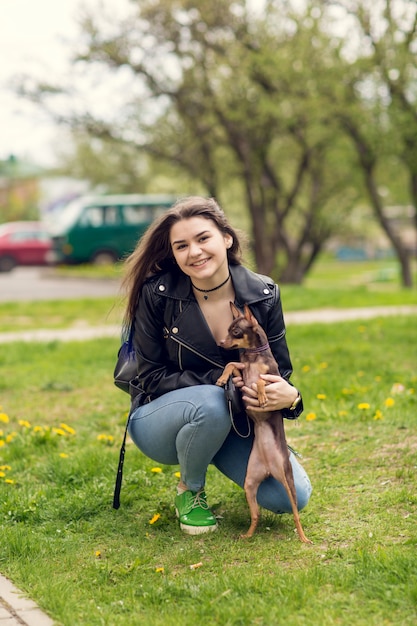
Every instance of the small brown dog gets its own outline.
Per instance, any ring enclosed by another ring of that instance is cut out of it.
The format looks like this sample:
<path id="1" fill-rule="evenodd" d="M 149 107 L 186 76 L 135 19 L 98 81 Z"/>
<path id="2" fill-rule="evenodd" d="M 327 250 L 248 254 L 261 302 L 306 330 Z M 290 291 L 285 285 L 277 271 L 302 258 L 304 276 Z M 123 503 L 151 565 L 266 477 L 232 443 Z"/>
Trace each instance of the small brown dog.
<path id="1" fill-rule="evenodd" d="M 305 535 L 301 525 L 297 504 L 297 500 L 292 468 L 286 440 L 282 415 L 280 411 L 259 414 L 246 407 L 247 413 L 254 423 L 254 441 L 248 464 L 244 487 L 251 516 L 251 524 L 247 532 L 241 537 L 251 537 L 255 531 L 259 518 L 259 507 L 256 497 L 259 486 L 264 479 L 271 475 L 284 486 L 291 504 L 296 528 L 301 542 L 312 543 Z M 260 378 L 260 374 L 279 374 L 279 368 L 270 349 L 267 336 L 245 303 L 243 315 L 231 301 L 230 304 L 234 320 L 229 328 L 227 337 L 220 344 L 225 349 L 243 349 L 240 362 L 245 365 L 244 369 L 238 369 L 235 362 L 228 363 L 216 384 L 224 387 L 230 375 L 241 376 L 246 386 L 250 387 L 256 382 L 259 403 L 262 408 L 267 402 L 265 390 L 266 382 Z"/>

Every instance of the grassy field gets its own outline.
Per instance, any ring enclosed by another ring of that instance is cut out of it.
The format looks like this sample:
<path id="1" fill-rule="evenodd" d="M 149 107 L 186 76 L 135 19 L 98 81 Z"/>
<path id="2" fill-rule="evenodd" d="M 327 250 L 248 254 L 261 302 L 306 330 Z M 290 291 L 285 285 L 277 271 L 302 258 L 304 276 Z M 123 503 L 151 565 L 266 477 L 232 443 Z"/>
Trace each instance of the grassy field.
<path id="1" fill-rule="evenodd" d="M 264 511 L 256 535 L 249 541 L 238 537 L 249 525 L 249 514 L 243 492 L 210 467 L 207 482 L 208 499 L 221 519 L 218 533 L 194 538 L 182 535 L 175 519 L 173 504 L 177 467 L 157 466 L 129 443 L 127 447 L 121 509 L 114 511 L 111 506 L 118 455 L 128 407 L 128 397 L 112 385 L 112 371 L 118 346 L 116 340 L 104 339 L 78 343 L 12 343 L 0 349 L 0 571 L 41 605 L 58 623 L 70 626 L 133 626 L 144 623 L 150 626 L 172 626 L 182 623 L 235 626 L 257 625 L 316 626 L 411 626 L 417 622 L 417 532 L 416 323 L 411 315 L 357 322 L 288 327 L 288 338 L 294 365 L 294 383 L 302 389 L 306 410 L 298 421 L 285 423 L 289 442 L 300 452 L 315 489 L 308 507 L 301 513 L 303 527 L 313 546 L 299 543 L 291 515 L 277 517 Z M 74 306 L 65 324 L 84 318 L 85 302 Z M 50 303 L 45 320 L 52 318 L 55 305 Z M 101 302 L 95 312 L 114 304 Z M 405 303 L 397 290 L 398 303 Z"/>

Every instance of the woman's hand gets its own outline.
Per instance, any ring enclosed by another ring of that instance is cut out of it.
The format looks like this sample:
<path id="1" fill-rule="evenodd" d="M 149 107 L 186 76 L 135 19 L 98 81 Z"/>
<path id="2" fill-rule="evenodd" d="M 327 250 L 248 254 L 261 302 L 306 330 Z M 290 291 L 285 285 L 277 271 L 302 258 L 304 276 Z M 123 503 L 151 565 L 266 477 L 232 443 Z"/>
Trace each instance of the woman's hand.
<path id="1" fill-rule="evenodd" d="M 241 389 L 245 406 L 256 412 L 262 413 L 291 407 L 298 395 L 297 389 L 288 383 L 285 379 L 278 375 L 265 374 L 260 376 L 266 383 L 265 391 L 267 398 L 267 402 L 265 406 L 261 408 L 259 404 L 256 384 L 254 382 L 251 387 L 241 386 Z"/>

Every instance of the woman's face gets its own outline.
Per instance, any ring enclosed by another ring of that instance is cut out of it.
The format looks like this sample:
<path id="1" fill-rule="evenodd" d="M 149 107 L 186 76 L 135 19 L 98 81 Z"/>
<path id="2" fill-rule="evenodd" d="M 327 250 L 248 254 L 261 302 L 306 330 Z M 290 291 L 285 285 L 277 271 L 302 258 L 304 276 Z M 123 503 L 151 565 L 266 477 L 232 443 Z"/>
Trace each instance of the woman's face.
<path id="1" fill-rule="evenodd" d="M 201 217 L 192 217 L 178 222 L 173 225 L 170 232 L 170 241 L 174 257 L 178 267 L 196 283 L 204 281 L 208 284 L 218 283 L 227 278 L 229 272 L 227 256 L 227 249 L 231 247 L 233 240 L 231 235 L 222 233 L 212 220 Z"/>

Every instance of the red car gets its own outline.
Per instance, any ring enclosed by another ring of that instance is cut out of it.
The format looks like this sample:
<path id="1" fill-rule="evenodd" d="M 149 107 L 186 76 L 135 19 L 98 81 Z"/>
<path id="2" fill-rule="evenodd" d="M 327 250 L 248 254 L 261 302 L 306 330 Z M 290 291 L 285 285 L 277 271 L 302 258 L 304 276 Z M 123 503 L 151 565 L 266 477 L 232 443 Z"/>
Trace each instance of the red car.
<path id="1" fill-rule="evenodd" d="M 11 222 L 0 224 L 0 272 L 6 272 L 11 271 L 16 265 L 45 265 L 49 262 L 51 251 L 51 241 L 43 223 L 34 221 Z"/>

